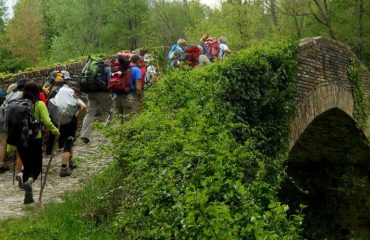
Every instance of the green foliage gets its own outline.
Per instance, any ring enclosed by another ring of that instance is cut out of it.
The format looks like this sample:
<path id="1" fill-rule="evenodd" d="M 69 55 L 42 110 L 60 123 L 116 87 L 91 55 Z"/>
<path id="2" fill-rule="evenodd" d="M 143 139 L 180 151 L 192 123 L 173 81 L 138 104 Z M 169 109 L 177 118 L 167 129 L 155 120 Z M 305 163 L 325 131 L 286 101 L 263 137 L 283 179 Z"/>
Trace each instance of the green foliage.
<path id="1" fill-rule="evenodd" d="M 348 72 L 349 79 L 352 85 L 352 93 L 354 100 L 354 107 L 353 114 L 357 121 L 358 121 L 358 125 L 363 128 L 366 127 L 368 116 L 368 104 L 365 97 L 364 84 L 363 80 L 361 79 L 359 66 L 358 68 L 357 64 L 356 66 L 354 61 L 352 61 L 352 63 L 348 68 L 347 72 Z"/>
<path id="2" fill-rule="evenodd" d="M 290 92 L 295 81 L 294 46 L 285 43 L 245 51 L 227 61 L 191 71 L 185 70 L 177 70 L 168 74 L 154 87 L 148 93 L 145 109 L 128 124 L 114 126 L 105 133 L 111 138 L 115 156 L 126 175 L 121 181 L 124 194 L 121 207 L 113 222 L 116 239 L 123 235 L 127 239 L 167 239 L 171 238 L 194 239 L 298 239 L 302 217 L 299 213 L 290 217 L 287 214 L 288 207 L 278 202 L 275 192 L 282 178 L 282 162 L 285 158 L 276 151 L 267 151 L 272 158 L 258 150 L 259 146 L 271 144 L 283 145 L 276 138 L 287 139 L 287 132 L 279 120 L 269 122 L 274 125 L 267 127 L 257 119 L 267 120 L 258 114 L 255 118 L 241 117 L 257 114 L 257 107 L 265 107 L 264 111 L 269 117 L 286 119 L 291 110 L 293 93 L 281 94 L 282 90 Z M 259 98 L 251 98 L 252 93 L 241 102 L 239 98 L 250 91 Z M 251 108 L 241 107 L 242 103 L 247 104 L 249 99 Z M 264 136 L 264 132 L 270 133 L 270 137 Z M 269 131 L 274 128 L 275 134 Z"/>
<path id="3" fill-rule="evenodd" d="M 227 65 L 222 66 L 222 73 L 220 81 L 225 81 L 230 82 L 224 96 L 225 100 L 230 102 L 232 109 L 236 113 L 235 118 L 239 121 L 246 122 L 258 130 L 267 139 L 256 148 L 271 156 L 272 156 L 280 151 L 284 152 L 286 148 L 287 137 L 289 132 L 289 119 L 295 107 L 296 91 L 296 73 L 297 65 L 293 57 L 297 50 L 297 46 L 286 43 L 282 45 L 263 43 L 263 47 L 250 48 L 250 50 L 242 53 L 236 57 L 229 60 Z M 237 132 L 237 138 L 244 141 L 243 133 Z"/>

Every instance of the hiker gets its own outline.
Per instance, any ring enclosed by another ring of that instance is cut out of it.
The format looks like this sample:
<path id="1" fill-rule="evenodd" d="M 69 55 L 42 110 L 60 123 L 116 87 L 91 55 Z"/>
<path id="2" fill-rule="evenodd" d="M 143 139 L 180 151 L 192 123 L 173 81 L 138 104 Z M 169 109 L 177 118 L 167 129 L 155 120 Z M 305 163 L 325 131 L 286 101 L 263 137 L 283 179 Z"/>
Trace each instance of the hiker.
<path id="1" fill-rule="evenodd" d="M 134 55 L 130 57 L 131 67 L 130 73 L 131 87 L 131 91 L 129 95 L 134 96 L 135 101 L 134 102 L 134 112 L 138 112 L 141 108 L 142 103 L 144 94 L 143 90 L 142 77 L 142 72 L 139 65 L 142 58 L 138 55 Z"/>
<path id="2" fill-rule="evenodd" d="M 132 74 L 132 70 L 129 58 L 135 56 L 125 53 L 118 53 L 117 58 L 116 58 L 112 67 L 112 77 L 108 87 L 112 91 L 113 97 L 113 102 L 115 114 L 120 115 L 126 116 L 134 112 L 135 106 L 134 100 L 135 101 L 133 93 L 134 93 L 133 88 L 136 86 L 132 84 L 131 78 L 134 73 L 136 75 L 138 71 L 140 75 L 139 80 L 141 79 L 141 70 L 137 67 L 134 68 Z M 140 58 L 139 56 L 135 55 L 136 56 Z"/>
<path id="3" fill-rule="evenodd" d="M 203 54 L 205 54 L 206 46 L 206 44 L 205 43 L 210 36 L 209 34 L 206 34 L 202 36 L 200 40 L 200 45 L 202 49 Z"/>
<path id="4" fill-rule="evenodd" d="M 219 54 L 220 48 L 219 49 L 220 42 L 216 39 L 215 38 L 205 34 L 204 39 L 207 35 L 209 37 L 204 40 L 203 38 L 201 39 L 205 41 L 203 41 L 201 45 L 203 49 L 204 55 L 206 55 L 210 62 L 213 62 L 214 60 L 219 58 Z"/>
<path id="5" fill-rule="evenodd" d="M 146 54 L 147 56 L 147 52 L 148 52 L 146 48 L 143 48 L 139 50 L 139 56 L 144 57 L 145 57 Z"/>
<path id="6" fill-rule="evenodd" d="M 74 145 L 79 118 L 86 112 L 86 106 L 83 101 L 79 97 L 79 92 L 77 87 L 74 87 L 78 84 L 71 81 L 66 81 L 64 85 L 59 90 L 55 97 L 49 100 L 48 106 L 51 118 L 54 125 L 59 126 L 60 135 L 58 139 L 58 145 L 59 149 L 63 149 L 62 163 L 59 175 L 61 177 L 71 176 L 72 170 L 75 166 L 72 160 L 73 154 L 72 149 Z M 49 134 L 46 151 L 46 155 L 51 155 L 55 142 L 55 135 Z"/>
<path id="7" fill-rule="evenodd" d="M 153 65 L 152 60 L 153 60 L 151 55 L 150 54 L 146 54 L 143 59 L 145 63 L 146 67 L 145 81 L 145 85 L 147 86 L 158 81 L 158 73 L 156 67 Z"/>
<path id="8" fill-rule="evenodd" d="M 206 65 L 211 64 L 211 62 L 208 58 L 204 53 L 204 50 L 202 46 L 200 45 L 198 45 L 198 47 L 200 50 L 200 54 L 198 58 L 199 64 L 199 66 L 203 66 Z"/>
<path id="9" fill-rule="evenodd" d="M 44 93 L 49 99 L 54 97 L 58 91 L 62 86 L 64 83 L 64 75 L 62 71 L 55 70 L 50 73 L 42 88 Z"/>
<path id="10" fill-rule="evenodd" d="M 32 184 L 38 177 L 41 172 L 42 168 L 42 140 L 41 131 L 39 130 L 35 138 L 30 138 L 28 147 L 22 144 L 23 143 L 18 143 L 16 146 L 22 161 L 23 165 L 23 188 L 25 192 L 24 204 L 29 204 L 34 202 L 32 190 Z M 32 110 L 34 117 L 47 128 L 49 129 L 49 131 L 55 135 L 59 135 L 59 131 L 51 121 L 46 105 L 39 99 L 39 94 L 40 90 L 39 85 L 32 81 L 28 81 L 24 86 L 23 95 L 22 99 L 28 99 L 33 103 Z M 8 131 L 8 137 L 12 131 L 11 126 L 10 125 Z"/>
<path id="11" fill-rule="evenodd" d="M 182 61 L 184 60 L 183 57 L 184 52 L 185 54 L 185 49 L 187 45 L 187 44 L 186 40 L 182 39 L 179 39 L 176 44 L 172 46 L 168 54 L 168 58 L 170 62 L 170 66 L 175 68 L 180 66 Z"/>
<path id="12" fill-rule="evenodd" d="M 7 146 L 7 131 L 5 121 L 5 117 L 4 115 L 1 124 L 0 122 L 1 127 L 0 134 L 0 173 L 2 173 L 10 170 L 9 164 L 8 163 L 5 158 Z M 27 78 L 22 78 L 16 83 L 9 85 L 6 98 L 3 103 L 2 108 L 4 108 L 6 104 L 12 100 L 22 98 L 22 92 L 26 82 L 31 81 L 31 80 Z M 20 173 L 22 172 L 22 165 L 19 154 L 16 150 L 16 156 L 17 172 Z"/>
<path id="13" fill-rule="evenodd" d="M 102 67 L 102 71 L 101 75 L 103 80 L 100 82 L 104 82 L 105 86 L 100 89 L 96 88 L 95 90 L 89 90 L 87 93 L 87 112 L 83 120 L 81 133 L 80 138 L 84 143 L 88 144 L 90 141 L 92 123 L 95 117 L 100 113 L 108 113 L 108 121 L 110 121 L 112 117 L 110 113 L 112 108 L 112 99 L 107 88 L 107 84 L 110 80 L 112 71 L 111 66 L 110 60 L 104 60 Z M 92 76 L 95 78 L 97 76 Z"/>
<path id="14" fill-rule="evenodd" d="M 224 59 L 225 55 L 232 53 L 232 52 L 229 48 L 227 44 L 227 38 L 225 36 L 221 36 L 219 39 L 220 44 L 219 45 L 219 59 L 222 60 Z"/>

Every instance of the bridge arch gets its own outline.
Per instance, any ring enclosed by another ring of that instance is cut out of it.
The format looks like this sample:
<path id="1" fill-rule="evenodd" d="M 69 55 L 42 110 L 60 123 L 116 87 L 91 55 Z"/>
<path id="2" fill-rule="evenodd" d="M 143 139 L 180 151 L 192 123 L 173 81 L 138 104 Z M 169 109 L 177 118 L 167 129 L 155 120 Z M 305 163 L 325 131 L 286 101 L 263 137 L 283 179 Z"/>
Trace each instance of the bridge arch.
<path id="1" fill-rule="evenodd" d="M 354 103 L 352 93 L 347 89 L 339 85 L 331 83 L 327 83 L 325 84 L 321 84 L 312 91 L 297 105 L 295 114 L 292 116 L 290 124 L 291 125 L 291 129 L 290 150 L 298 140 L 310 123 L 312 123 L 317 117 L 331 109 L 335 108 L 339 109 L 345 113 L 351 118 L 356 121 L 353 115 Z"/>

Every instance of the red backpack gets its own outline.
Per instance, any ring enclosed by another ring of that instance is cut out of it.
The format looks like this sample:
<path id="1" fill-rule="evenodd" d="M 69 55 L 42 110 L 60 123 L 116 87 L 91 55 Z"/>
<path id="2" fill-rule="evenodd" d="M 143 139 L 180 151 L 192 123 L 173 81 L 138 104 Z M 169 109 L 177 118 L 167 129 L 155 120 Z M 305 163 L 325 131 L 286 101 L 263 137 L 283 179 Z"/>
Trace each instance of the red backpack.
<path id="1" fill-rule="evenodd" d="M 210 59 L 208 60 L 212 61 L 216 58 L 218 58 L 218 56 L 220 49 L 220 45 L 219 41 L 211 37 L 204 42 L 205 50 L 205 55 Z"/>
<path id="2" fill-rule="evenodd" d="M 130 69 L 125 70 L 127 71 L 122 72 L 121 76 L 118 72 L 114 73 L 108 83 L 108 90 L 111 91 L 119 93 L 130 93 L 131 86 L 130 85 L 131 74 L 130 73 Z"/>
<path id="3" fill-rule="evenodd" d="M 130 68 L 124 70 L 121 64 L 118 60 L 119 59 L 115 59 L 112 64 L 112 76 L 108 83 L 108 90 L 111 91 L 119 93 L 130 93 L 130 88 L 131 90 L 130 84 L 130 80 L 131 76 L 130 72 Z M 129 59 L 129 55 L 125 55 L 124 57 L 128 60 Z"/>
<path id="4" fill-rule="evenodd" d="M 199 56 L 201 52 L 200 51 L 199 47 L 196 45 L 192 45 L 194 46 L 188 46 L 185 48 L 186 58 L 187 59 L 185 59 L 189 66 L 194 67 L 198 65 L 199 63 Z"/>

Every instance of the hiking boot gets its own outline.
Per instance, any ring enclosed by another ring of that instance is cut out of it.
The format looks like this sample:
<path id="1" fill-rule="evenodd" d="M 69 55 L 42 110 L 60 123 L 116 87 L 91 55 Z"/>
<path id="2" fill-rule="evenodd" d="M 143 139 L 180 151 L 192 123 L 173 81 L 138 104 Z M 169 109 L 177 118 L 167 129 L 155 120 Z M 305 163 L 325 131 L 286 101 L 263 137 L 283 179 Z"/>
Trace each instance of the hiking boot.
<path id="1" fill-rule="evenodd" d="M 68 167 L 61 167 L 61 169 L 59 175 L 60 177 L 64 177 L 69 176 L 72 174 L 72 170 Z"/>
<path id="2" fill-rule="evenodd" d="M 2 162 L 0 165 L 0 173 L 3 173 L 10 170 L 9 164 L 6 162 Z"/>
<path id="3" fill-rule="evenodd" d="M 18 182 L 18 184 L 19 188 L 23 189 L 23 173 L 21 172 L 16 175 L 16 179 Z"/>
<path id="4" fill-rule="evenodd" d="M 69 162 L 68 167 L 72 170 L 76 168 L 77 168 L 77 166 L 75 162 L 72 158 L 72 156 L 69 160 Z"/>
<path id="5" fill-rule="evenodd" d="M 25 192 L 24 204 L 30 204 L 34 202 L 32 190 L 32 184 L 28 181 L 27 181 L 23 184 L 23 188 Z"/>
<path id="6" fill-rule="evenodd" d="M 89 139 L 85 137 L 81 137 L 81 139 L 83 143 L 87 144 L 91 141 Z"/>

